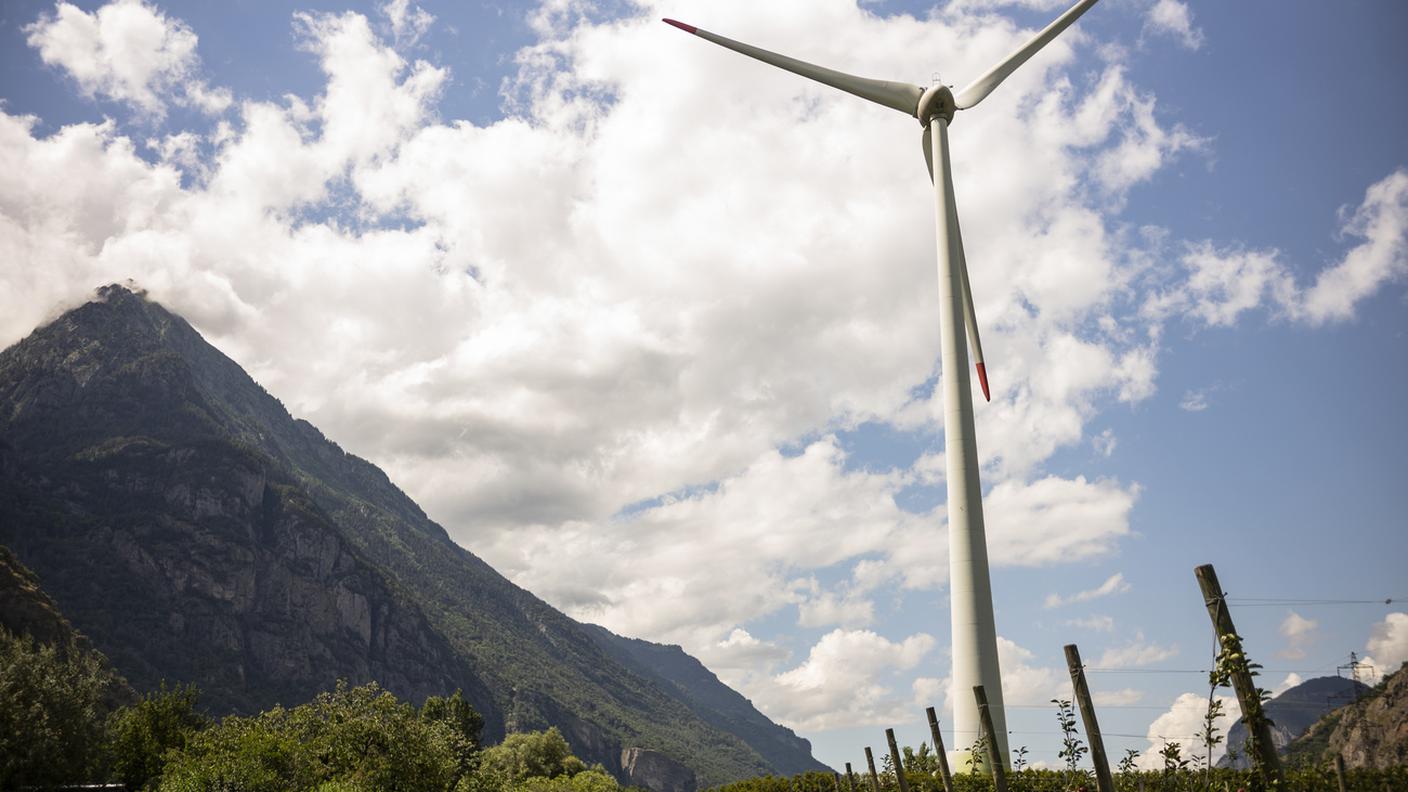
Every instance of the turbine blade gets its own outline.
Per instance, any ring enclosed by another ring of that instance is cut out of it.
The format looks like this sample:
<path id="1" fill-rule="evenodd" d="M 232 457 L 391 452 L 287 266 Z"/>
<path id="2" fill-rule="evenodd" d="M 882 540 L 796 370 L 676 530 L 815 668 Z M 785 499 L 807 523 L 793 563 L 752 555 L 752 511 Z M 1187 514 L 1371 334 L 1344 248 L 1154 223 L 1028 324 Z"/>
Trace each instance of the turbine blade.
<path id="1" fill-rule="evenodd" d="M 808 63 L 727 38 L 667 17 L 664 22 L 711 42 L 769 64 L 882 105 L 898 110 L 912 116 L 916 115 L 918 102 L 924 91 L 920 87 L 905 83 L 870 79 L 847 74 Z"/>
<path id="2" fill-rule="evenodd" d="M 1019 67 L 1073 23 L 1098 0 L 1080 0 L 1025 44 L 992 67 L 989 71 L 967 86 L 954 97 L 957 109 L 968 109 L 979 103 Z"/>
<path id="3" fill-rule="evenodd" d="M 954 260 L 959 276 L 964 324 L 980 385 L 986 401 L 991 401 L 990 391 L 969 279 L 955 199 L 946 200 L 946 220 L 952 243 Z M 951 169 L 946 150 L 940 164 L 939 178 L 944 180 L 942 186 L 937 182 L 929 128 L 925 127 L 922 145 L 931 180 L 935 181 L 936 189 L 946 189 L 952 197 Z"/>
<path id="4" fill-rule="evenodd" d="M 932 183 L 934 183 L 934 165 L 932 147 L 931 134 L 927 126 L 923 129 L 922 140 L 922 147 L 927 169 L 928 175 Z"/>
<path id="5" fill-rule="evenodd" d="M 979 381 L 986 401 L 991 401 L 990 391 L 978 329 L 965 258 L 962 253 L 962 243 L 955 209 L 952 215 L 954 234 L 959 237 L 959 254 L 958 263 L 963 293 L 964 319 L 971 350 Z"/>

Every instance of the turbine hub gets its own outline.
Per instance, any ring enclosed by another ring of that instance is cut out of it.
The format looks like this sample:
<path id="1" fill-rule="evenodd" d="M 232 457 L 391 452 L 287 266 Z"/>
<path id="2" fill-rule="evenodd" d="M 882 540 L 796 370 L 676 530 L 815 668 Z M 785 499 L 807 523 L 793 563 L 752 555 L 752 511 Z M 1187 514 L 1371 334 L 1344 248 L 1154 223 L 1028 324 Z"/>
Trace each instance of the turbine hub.
<path id="1" fill-rule="evenodd" d="M 927 127 L 933 118 L 942 118 L 947 123 L 951 123 L 957 109 L 954 97 L 950 88 L 945 85 L 937 84 L 931 86 L 924 91 L 918 103 L 915 114 L 922 126 Z"/>

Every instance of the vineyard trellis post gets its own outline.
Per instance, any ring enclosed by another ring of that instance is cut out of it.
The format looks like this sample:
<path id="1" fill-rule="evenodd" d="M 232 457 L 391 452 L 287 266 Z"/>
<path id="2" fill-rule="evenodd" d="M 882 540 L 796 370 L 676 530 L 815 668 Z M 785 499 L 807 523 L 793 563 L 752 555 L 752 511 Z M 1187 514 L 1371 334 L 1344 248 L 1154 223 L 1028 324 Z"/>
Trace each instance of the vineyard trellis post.
<path id="1" fill-rule="evenodd" d="M 850 762 L 846 762 L 845 765 L 846 774 L 847 792 L 855 792 L 855 788 L 853 778 L 853 770 Z"/>
<path id="2" fill-rule="evenodd" d="M 1339 792 L 1346 792 L 1345 767 L 1344 759 L 1342 754 L 1336 753 L 1334 759 L 1334 768 Z"/>
<path id="3" fill-rule="evenodd" d="M 996 739 L 991 714 L 983 685 L 977 685 L 972 688 L 977 706 L 981 731 L 988 755 L 988 761 L 992 772 L 995 792 L 1007 792 L 1005 773 L 1006 757 L 1000 754 L 1001 749 Z"/>
<path id="4" fill-rule="evenodd" d="M 841 787 L 841 778 L 838 772 L 833 771 L 834 783 L 834 788 L 835 792 L 842 792 Z"/>
<path id="5" fill-rule="evenodd" d="M 1085 728 L 1096 775 L 1096 781 L 1099 792 L 1114 792 L 1114 785 L 1096 715 L 1077 646 L 1073 644 L 1064 645 L 1065 655 L 1074 690 L 1074 694 Z"/>
<path id="6" fill-rule="evenodd" d="M 897 743 L 894 732 L 892 728 L 887 728 L 885 731 L 887 741 L 896 777 L 899 792 L 909 792 L 909 789 L 902 762 L 902 758 Z"/>
<path id="7" fill-rule="evenodd" d="M 1279 789 L 1284 789 L 1284 777 L 1271 735 L 1269 722 L 1263 712 L 1261 696 L 1254 682 L 1249 663 L 1240 648 L 1240 638 L 1236 632 L 1222 589 L 1213 566 L 1207 564 L 1195 567 L 1195 575 L 1223 655 L 1234 648 L 1229 666 L 1231 682 L 1239 703 L 1242 719 L 1248 730 L 1255 769 L 1265 775 Z"/>
<path id="8" fill-rule="evenodd" d="M 934 706 L 926 707 L 926 713 L 936 754 L 942 781 L 944 792 L 953 792 L 953 783 L 945 749 Z"/>
<path id="9" fill-rule="evenodd" d="M 870 747 L 866 745 L 865 752 L 871 782 L 872 792 L 880 792 L 880 786 L 872 751 Z"/>

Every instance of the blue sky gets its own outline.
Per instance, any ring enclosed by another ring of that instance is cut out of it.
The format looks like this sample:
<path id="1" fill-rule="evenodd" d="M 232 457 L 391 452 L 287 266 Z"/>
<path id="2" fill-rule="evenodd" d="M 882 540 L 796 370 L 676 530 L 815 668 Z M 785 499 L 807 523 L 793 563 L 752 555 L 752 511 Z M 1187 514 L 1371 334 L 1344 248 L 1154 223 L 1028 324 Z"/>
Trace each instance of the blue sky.
<path id="1" fill-rule="evenodd" d="M 181 312 L 303 417 L 386 469 L 465 545 L 570 614 L 636 636 L 683 644 L 772 715 L 812 739 L 823 762 L 858 762 L 888 724 L 917 744 L 924 704 L 942 705 L 948 659 L 937 354 L 931 222 L 914 121 L 776 74 L 652 21 L 664 15 L 870 77 L 962 83 L 1058 12 L 1060 3 L 733 3 L 583 4 L 127 3 L 9 2 L 0 12 L 1 151 L 10 173 L 0 188 L 0 343 L 10 343 L 102 282 L 131 278 Z M 1232 598 L 1363 600 L 1408 597 L 1405 472 L 1408 388 L 1404 277 L 1408 272 L 1408 55 L 1392 39 L 1408 22 L 1402 3 L 1190 3 L 1108 0 L 953 129 L 956 185 L 995 396 L 978 414 L 1013 743 L 1055 762 L 1053 713 L 1037 705 L 1064 690 L 1061 645 L 1078 642 L 1093 674 L 1113 754 L 1186 732 L 1212 644 L 1191 568 L 1214 562 Z M 1401 604 L 1280 604 L 1239 606 L 1233 613 L 1269 683 L 1332 672 L 1353 650 L 1390 666 L 1408 658 L 1408 619 Z"/>

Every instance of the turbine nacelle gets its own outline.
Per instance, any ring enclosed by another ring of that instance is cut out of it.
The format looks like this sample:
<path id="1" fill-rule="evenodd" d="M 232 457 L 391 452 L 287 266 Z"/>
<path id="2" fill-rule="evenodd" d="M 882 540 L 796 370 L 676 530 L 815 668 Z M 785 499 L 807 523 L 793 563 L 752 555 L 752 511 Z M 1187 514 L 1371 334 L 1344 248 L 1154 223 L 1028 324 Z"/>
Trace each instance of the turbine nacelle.
<path id="1" fill-rule="evenodd" d="M 914 114 L 922 126 L 927 127 L 935 117 L 941 118 L 947 123 L 951 124 L 958 108 L 953 94 L 948 86 L 940 84 L 935 84 L 924 90 L 915 109 Z"/>

